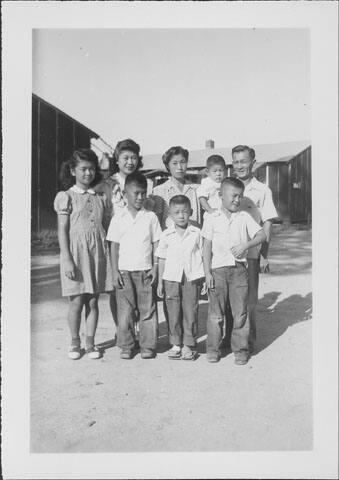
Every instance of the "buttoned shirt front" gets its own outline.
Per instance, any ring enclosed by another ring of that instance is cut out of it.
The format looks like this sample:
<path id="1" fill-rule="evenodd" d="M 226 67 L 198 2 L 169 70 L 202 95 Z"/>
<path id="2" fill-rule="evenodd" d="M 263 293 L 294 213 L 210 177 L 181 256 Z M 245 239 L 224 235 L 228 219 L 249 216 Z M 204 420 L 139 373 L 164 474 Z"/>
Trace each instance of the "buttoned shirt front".
<path id="1" fill-rule="evenodd" d="M 202 179 L 201 185 L 197 188 L 197 196 L 198 198 L 202 197 L 206 198 L 211 208 L 220 209 L 222 203 L 220 195 L 221 183 L 215 182 L 209 177 Z"/>
<path id="2" fill-rule="evenodd" d="M 126 206 L 120 214 L 113 217 L 110 224 L 107 235 L 107 240 L 114 242 L 119 244 L 119 262 L 118 266 L 119 270 L 136 271 L 151 269 L 153 264 L 152 258 L 153 248 L 153 243 L 159 241 L 162 232 L 157 217 L 153 212 L 141 209 L 134 218 Z"/>
<path id="3" fill-rule="evenodd" d="M 176 195 L 186 195 L 190 200 L 192 211 L 192 215 L 189 219 L 199 225 L 201 221 L 200 209 L 200 205 L 196 194 L 196 190 L 199 185 L 190 183 L 187 180 L 183 186 L 183 190 L 180 190 L 175 182 L 171 178 L 164 183 L 155 187 L 153 190 L 155 205 L 154 210 L 158 217 L 163 229 L 173 225 L 166 220 L 169 220 L 169 202 L 172 197 Z"/>
<path id="4" fill-rule="evenodd" d="M 245 186 L 244 195 L 240 205 L 240 211 L 247 211 L 257 223 L 261 224 L 268 220 L 278 217 L 276 209 L 273 202 L 272 193 L 271 189 L 263 183 L 258 181 L 255 177 L 252 177 L 249 183 Z M 260 244 L 259 246 L 253 247 L 248 251 L 248 258 L 258 258 L 260 251 Z"/>
<path id="5" fill-rule="evenodd" d="M 261 229 L 260 225 L 247 213 L 243 211 L 233 212 L 229 219 L 222 209 L 219 216 L 215 216 L 207 213 L 204 217 L 204 222 L 201 234 L 206 239 L 212 241 L 212 268 L 217 268 L 225 266 L 234 266 L 236 261 L 241 262 L 246 262 L 246 251 L 242 258 L 235 258 L 231 252 L 231 248 L 242 243 L 246 242 L 254 237 Z"/>
<path id="6" fill-rule="evenodd" d="M 159 245 L 156 251 L 155 255 L 160 258 L 165 259 L 165 266 L 163 276 L 164 280 L 180 282 L 184 273 L 188 281 L 192 281 L 204 277 L 204 273 L 202 257 L 202 239 L 200 229 L 192 225 L 188 225 L 183 235 L 179 235 L 176 230 L 175 226 L 170 227 L 163 232 L 160 239 Z"/>

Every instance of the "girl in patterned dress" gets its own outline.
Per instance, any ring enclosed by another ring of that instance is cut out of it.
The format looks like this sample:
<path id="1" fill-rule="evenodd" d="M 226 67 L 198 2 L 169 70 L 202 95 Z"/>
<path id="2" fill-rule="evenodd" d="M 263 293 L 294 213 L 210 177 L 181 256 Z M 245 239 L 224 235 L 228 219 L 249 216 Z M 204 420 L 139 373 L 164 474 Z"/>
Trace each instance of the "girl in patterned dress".
<path id="1" fill-rule="evenodd" d="M 58 235 L 60 247 L 60 263 L 62 295 L 69 297 L 68 323 L 71 335 L 71 344 L 68 355 L 72 360 L 81 358 L 80 332 L 81 314 L 85 306 L 86 330 L 86 352 L 89 358 L 94 359 L 100 358 L 100 350 L 93 344 L 98 321 L 98 298 L 100 293 L 113 290 L 112 275 L 112 270 L 108 245 L 106 239 L 106 232 L 111 216 L 111 206 L 104 194 L 95 192 L 92 188 L 101 178 L 97 155 L 91 149 L 77 149 L 69 160 L 63 163 L 61 170 L 61 182 L 66 191 L 60 191 L 55 198 L 54 207 L 58 215 Z"/>

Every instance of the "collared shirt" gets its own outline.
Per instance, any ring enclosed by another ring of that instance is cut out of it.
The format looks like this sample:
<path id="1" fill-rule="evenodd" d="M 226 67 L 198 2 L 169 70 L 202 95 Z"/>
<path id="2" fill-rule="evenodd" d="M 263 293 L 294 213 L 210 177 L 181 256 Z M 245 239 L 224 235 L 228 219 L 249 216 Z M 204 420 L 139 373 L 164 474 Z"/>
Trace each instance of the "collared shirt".
<path id="1" fill-rule="evenodd" d="M 231 248 L 241 243 L 246 242 L 254 237 L 261 229 L 260 225 L 254 221 L 252 217 L 247 213 L 243 211 L 233 212 L 229 219 L 222 209 L 217 217 L 206 213 L 204 218 L 204 222 L 201 234 L 205 239 L 212 241 L 212 268 L 216 268 L 235 265 L 235 261 L 242 262 L 246 262 L 246 251 L 242 258 L 235 258 L 231 252 Z"/>
<path id="2" fill-rule="evenodd" d="M 155 255 L 160 258 L 165 259 L 165 266 L 162 279 L 166 280 L 180 282 L 184 273 L 188 281 L 192 281 L 204 277 L 204 272 L 202 258 L 202 239 L 200 229 L 192 225 L 188 225 L 182 236 L 177 233 L 175 226 L 167 228 L 161 235 L 159 245 L 156 251 Z"/>
<path id="3" fill-rule="evenodd" d="M 200 186 L 197 189 L 197 196 L 198 198 L 202 197 L 206 198 L 211 208 L 220 209 L 222 203 L 220 195 L 221 183 L 213 181 L 210 177 L 202 179 Z"/>
<path id="4" fill-rule="evenodd" d="M 142 270 L 147 270 L 151 269 L 153 264 L 152 257 L 152 244 L 160 240 L 161 230 L 157 217 L 153 212 L 141 209 L 134 218 L 126 207 L 120 214 L 113 217 L 110 224 L 107 235 L 107 240 L 117 243 L 119 243 L 119 262 L 118 266 L 119 270 L 137 271 Z"/>
<path id="5" fill-rule="evenodd" d="M 245 211 L 250 214 L 255 221 L 260 224 L 268 220 L 278 217 L 276 209 L 273 202 L 271 189 L 263 183 L 258 181 L 254 176 L 246 186 L 245 185 L 244 195 L 240 205 L 240 211 Z M 260 250 L 260 245 L 255 247 L 250 248 L 248 252 L 248 258 L 258 258 Z"/>
<path id="6" fill-rule="evenodd" d="M 193 211 L 190 221 L 200 225 L 201 220 L 200 207 L 196 193 L 196 189 L 200 185 L 196 184 L 192 184 L 187 181 L 185 181 L 182 192 L 171 178 L 164 183 L 155 187 L 153 190 L 154 199 L 155 203 L 154 210 L 158 217 L 162 228 L 170 227 L 170 225 L 167 221 L 169 214 L 169 202 L 172 197 L 176 195 L 185 195 L 190 199 L 192 211 Z"/>

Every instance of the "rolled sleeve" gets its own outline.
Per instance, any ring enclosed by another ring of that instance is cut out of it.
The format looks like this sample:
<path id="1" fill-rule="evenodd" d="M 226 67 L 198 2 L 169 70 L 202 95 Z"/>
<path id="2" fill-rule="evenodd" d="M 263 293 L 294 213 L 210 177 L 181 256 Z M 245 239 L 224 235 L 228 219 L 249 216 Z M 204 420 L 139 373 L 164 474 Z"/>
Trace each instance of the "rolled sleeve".
<path id="1" fill-rule="evenodd" d="M 196 193 L 198 198 L 202 197 L 207 198 L 209 197 L 209 193 L 207 188 L 205 184 L 201 184 L 196 190 Z"/>
<path id="2" fill-rule="evenodd" d="M 210 215 L 206 213 L 205 212 L 203 226 L 201 232 L 202 237 L 206 239 L 211 241 L 213 236 L 213 230 L 212 219 Z"/>
<path id="3" fill-rule="evenodd" d="M 165 236 L 162 233 L 162 235 L 159 242 L 158 248 L 156 249 L 155 256 L 164 259 L 166 259 L 167 255 L 167 252 L 168 244 Z"/>
<path id="4" fill-rule="evenodd" d="M 246 213 L 246 224 L 247 232 L 250 238 L 253 239 L 256 234 L 261 230 L 262 230 L 261 226 L 248 214 L 245 212 L 243 213 Z"/>
<path id="5" fill-rule="evenodd" d="M 121 237 L 118 219 L 118 216 L 114 216 L 111 221 L 108 229 L 106 238 L 109 242 L 110 241 L 117 243 L 120 243 L 120 239 Z"/>
<path id="6" fill-rule="evenodd" d="M 260 211 L 261 209 L 261 213 L 262 221 L 264 222 L 271 219 L 277 218 L 278 216 L 273 200 L 272 193 L 271 189 L 267 187 L 267 189 L 265 189 L 265 193 L 263 199 L 262 205 Z"/>
<path id="7" fill-rule="evenodd" d="M 162 233 L 161 227 L 160 226 L 159 221 L 156 215 L 154 213 L 153 216 L 151 226 L 151 238 L 152 243 L 155 243 L 159 241 L 161 237 Z"/>

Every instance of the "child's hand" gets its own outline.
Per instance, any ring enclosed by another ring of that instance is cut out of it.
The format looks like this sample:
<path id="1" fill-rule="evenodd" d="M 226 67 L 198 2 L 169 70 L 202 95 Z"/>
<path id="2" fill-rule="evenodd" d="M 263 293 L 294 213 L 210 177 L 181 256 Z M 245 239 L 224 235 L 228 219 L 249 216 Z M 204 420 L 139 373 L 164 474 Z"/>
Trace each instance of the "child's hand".
<path id="1" fill-rule="evenodd" d="M 113 273 L 113 283 L 114 287 L 119 289 L 123 288 L 124 284 L 122 276 L 120 272 L 119 271 L 115 273 Z"/>
<path id="2" fill-rule="evenodd" d="M 157 294 L 159 298 L 163 298 L 164 293 L 163 282 L 164 281 L 159 281 L 157 289 Z"/>
<path id="3" fill-rule="evenodd" d="M 220 215 L 221 213 L 219 209 L 214 209 L 214 208 L 209 211 L 209 212 L 212 216 L 216 217 Z"/>
<path id="4" fill-rule="evenodd" d="M 72 280 L 76 279 L 75 278 L 75 265 L 72 259 L 66 259 L 63 264 L 64 272 L 66 277 Z"/>
<path id="5" fill-rule="evenodd" d="M 261 263 L 262 263 L 260 267 L 260 272 L 263 273 L 268 273 L 270 272 L 268 259 L 262 258 Z"/>
<path id="6" fill-rule="evenodd" d="M 157 279 L 157 265 L 154 265 L 151 270 L 150 269 L 147 275 L 147 279 L 149 277 L 151 278 L 151 282 L 150 282 L 152 286 L 156 283 Z"/>
<path id="7" fill-rule="evenodd" d="M 239 258 L 243 257 L 248 247 L 246 242 L 239 244 L 231 248 L 231 251 L 233 255 L 235 258 Z"/>
<path id="8" fill-rule="evenodd" d="M 215 284 L 213 276 L 211 273 L 207 273 L 206 276 L 206 286 L 207 290 L 214 290 L 215 286 Z"/>

